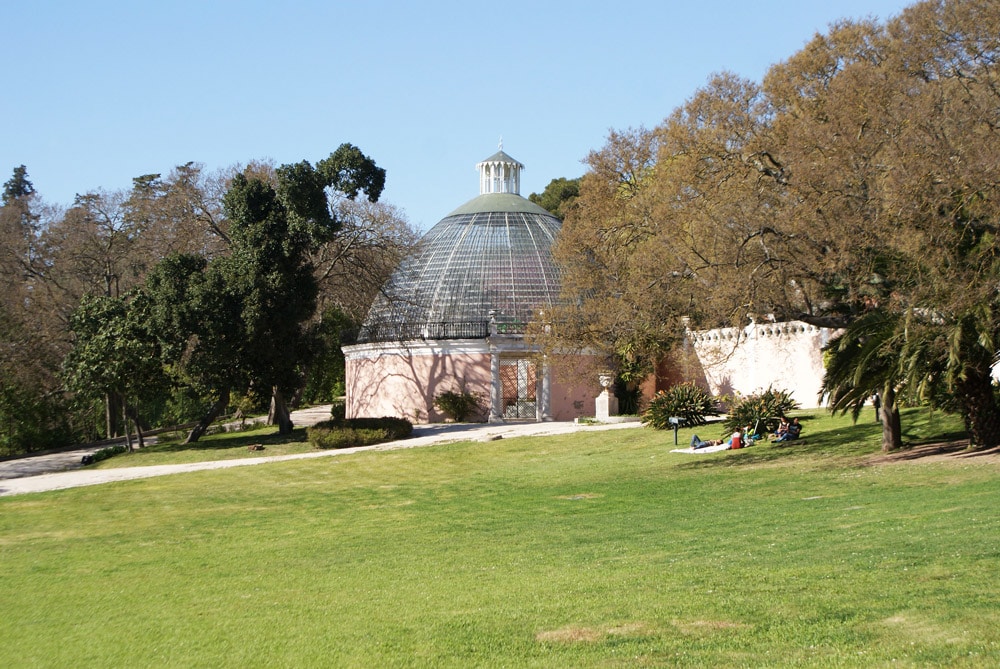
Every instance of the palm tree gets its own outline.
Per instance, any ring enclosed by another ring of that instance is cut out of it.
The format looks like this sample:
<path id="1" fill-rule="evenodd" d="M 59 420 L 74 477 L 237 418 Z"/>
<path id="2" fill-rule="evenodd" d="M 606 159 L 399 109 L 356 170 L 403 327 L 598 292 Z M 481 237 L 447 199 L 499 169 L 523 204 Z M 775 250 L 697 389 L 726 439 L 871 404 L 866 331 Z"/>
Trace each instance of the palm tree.
<path id="1" fill-rule="evenodd" d="M 868 312 L 846 327 L 844 331 L 824 346 L 825 373 L 820 396 L 827 396 L 831 411 L 845 413 L 850 410 L 855 421 L 868 400 L 877 395 L 881 402 L 882 450 L 886 452 L 902 447 L 900 415 L 896 399 L 904 378 L 899 367 L 900 333 L 901 317 L 877 309 Z"/>
<path id="2" fill-rule="evenodd" d="M 946 318 L 938 314 L 931 317 L 924 313 L 911 314 L 906 325 L 906 341 L 901 349 L 900 366 L 902 372 L 912 383 L 912 390 L 915 397 L 936 407 L 962 414 L 972 447 L 989 448 L 1000 445 L 1000 408 L 997 403 L 992 369 L 998 358 L 998 344 L 1000 340 L 1000 323 L 996 322 L 991 304 L 981 302 L 954 318 Z"/>

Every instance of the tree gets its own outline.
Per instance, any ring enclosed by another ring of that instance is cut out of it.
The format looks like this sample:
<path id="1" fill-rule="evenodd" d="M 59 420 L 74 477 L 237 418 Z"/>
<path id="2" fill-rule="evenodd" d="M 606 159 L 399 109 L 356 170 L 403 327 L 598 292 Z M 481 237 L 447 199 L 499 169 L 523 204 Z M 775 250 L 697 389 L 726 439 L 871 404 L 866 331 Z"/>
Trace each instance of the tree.
<path id="1" fill-rule="evenodd" d="M 209 175 L 204 174 L 202 166 L 190 162 L 174 168 L 165 178 L 158 174 L 149 174 L 133 179 L 133 187 L 124 204 L 125 216 L 141 233 L 138 243 L 140 252 L 149 268 L 160 259 L 173 254 L 200 254 L 212 258 L 226 252 L 228 245 L 227 222 L 222 211 L 221 198 L 231 174 L 224 171 Z"/>
<path id="2" fill-rule="evenodd" d="M 165 382 L 160 361 L 157 339 L 148 327 L 148 303 L 140 293 L 129 299 L 114 298 L 107 296 L 86 296 L 73 314 L 70 326 L 75 338 L 73 347 L 64 362 L 65 377 L 68 389 L 86 398 L 114 397 L 119 401 L 129 450 L 132 450 L 132 438 L 127 423 L 132 422 L 141 447 L 143 443 L 139 410 L 141 401 L 163 390 Z"/>
<path id="3" fill-rule="evenodd" d="M 316 313 L 318 285 L 311 257 L 323 244 L 332 241 L 341 224 L 330 207 L 327 189 L 344 188 L 348 199 L 364 191 L 372 201 L 379 197 L 385 174 L 355 148 L 345 145 L 315 168 L 307 161 L 267 170 L 251 170 L 234 176 L 223 199 L 230 253 L 208 260 L 182 255 L 169 258 L 152 273 L 147 287 L 154 298 L 154 316 L 166 338 L 165 350 L 174 370 L 216 397 L 212 409 L 187 438 L 195 442 L 228 402 L 233 389 L 271 395 L 271 419 L 284 435 L 292 430 L 287 400 L 304 382 L 304 371 L 317 349 L 311 321 Z"/>
<path id="4" fill-rule="evenodd" d="M 145 289 L 150 298 L 150 323 L 159 340 L 163 366 L 176 383 L 192 388 L 200 395 L 212 397 L 210 406 L 187 437 L 187 443 L 197 442 L 215 420 L 228 406 L 233 390 L 246 390 L 249 383 L 242 359 L 245 336 L 242 320 L 242 295 L 231 285 L 228 274 L 220 262 L 210 263 L 205 257 L 192 255 L 173 255 L 161 261 L 147 277 Z"/>
<path id="5" fill-rule="evenodd" d="M 862 409 L 872 397 L 877 397 L 880 404 L 879 418 L 882 424 L 882 450 L 886 452 L 900 448 L 902 444 L 900 416 L 897 395 L 906 377 L 901 367 L 899 353 L 902 347 L 898 340 L 906 334 L 900 330 L 901 319 L 895 315 L 873 310 L 851 324 L 824 347 L 825 369 L 822 391 L 828 397 L 830 410 L 845 413 L 850 410 L 856 422 Z"/>
<path id="6" fill-rule="evenodd" d="M 1000 10 L 994 4 L 975 2 L 924 2 L 911 7 L 868 42 L 878 44 L 878 57 L 864 58 L 852 69 L 843 69 L 844 86 L 830 86 L 836 93 L 851 86 L 865 113 L 839 125 L 838 134 L 856 142 L 868 141 L 869 151 L 846 151 L 865 179 L 855 179 L 859 193 L 854 202 L 865 202 L 869 221 L 866 229 L 876 231 L 880 238 L 851 260 L 860 271 L 845 270 L 859 290 L 867 284 L 871 308 L 890 311 L 905 319 L 906 336 L 898 338 L 902 369 L 914 388 L 936 389 L 924 397 L 940 403 L 943 391 L 952 395 L 965 420 L 973 445 L 990 446 L 1000 443 L 1000 416 L 995 401 L 991 370 L 1000 341 L 995 286 L 998 279 L 996 232 L 1000 200 L 991 158 L 1000 146 L 995 118 L 997 69 L 1000 41 L 989 29 L 1000 26 Z M 883 285 L 891 285 L 891 290 L 873 290 Z"/>
<path id="7" fill-rule="evenodd" d="M 580 301 L 626 317 L 650 333 L 682 312 L 702 326 L 742 325 L 752 318 L 798 319 L 824 327 L 847 327 L 877 310 L 909 324 L 906 336 L 886 339 L 899 348 L 885 353 L 900 360 L 900 377 L 930 373 L 936 387 L 956 394 L 974 445 L 991 446 L 1000 441 L 1000 414 L 994 401 L 990 369 L 1000 345 L 995 285 L 1000 281 L 996 229 L 1000 206 L 994 159 L 1000 148 L 1000 126 L 997 122 L 1000 6 L 980 0 L 920 2 L 883 26 L 872 21 L 840 22 L 783 63 L 773 66 L 760 86 L 726 73 L 715 77 L 657 129 L 626 142 L 615 132 L 583 180 L 575 213 L 568 215 L 561 257 Z M 608 341 L 621 341 L 621 332 L 590 315 L 588 323 Z M 685 306 L 676 293 L 648 303 L 660 286 L 670 281 L 689 302 Z M 925 364 L 906 366 L 917 350 L 937 356 Z M 655 347 L 670 346 L 669 338 L 653 339 Z M 656 260 L 660 278 L 648 270 Z"/>
<path id="8" fill-rule="evenodd" d="M 556 178 L 551 180 L 541 194 L 533 193 L 529 195 L 529 200 L 545 209 L 561 220 L 564 220 L 569 209 L 579 195 L 580 178 L 571 179 L 561 178 Z"/>
<path id="9" fill-rule="evenodd" d="M 242 362 L 256 387 L 271 390 L 273 417 L 283 435 L 292 430 L 285 400 L 301 382 L 297 374 L 297 365 L 306 355 L 304 324 L 314 313 L 317 290 L 315 280 L 305 254 L 315 234 L 325 235 L 332 222 L 328 209 L 315 196 L 322 193 L 322 184 L 311 169 L 301 164 L 287 167 L 282 174 L 286 196 L 298 205 L 296 210 L 289 211 L 279 199 L 277 192 L 264 182 L 237 175 L 224 200 L 230 223 L 233 255 L 219 260 L 224 276 L 242 300 L 241 319 L 245 335 Z"/>
<path id="10" fill-rule="evenodd" d="M 340 325 L 323 336 L 317 295 L 322 283 L 324 308 L 358 315 L 415 236 L 398 214 L 377 202 L 385 183 L 385 171 L 356 147 L 345 143 L 314 167 L 307 162 L 277 167 L 264 161 L 208 175 L 194 162 L 179 166 L 166 175 L 151 173 L 136 177 L 129 192 L 97 191 L 79 195 L 68 210 L 41 206 L 23 165 L 4 186 L 0 225 L 0 405 L 0 420 L 9 424 L 30 406 L 46 407 L 49 402 L 15 401 L 22 389 L 26 398 L 63 397 L 62 361 L 70 352 L 78 398 L 93 396 L 88 389 L 102 383 L 109 388 L 106 416 L 109 435 L 121 422 L 116 413 L 126 407 L 135 417 L 140 401 L 113 397 L 118 388 L 78 361 L 119 354 L 86 328 L 74 335 L 70 325 L 85 328 L 104 317 L 116 328 L 120 316 L 110 309 L 94 311 L 90 295 L 134 304 L 147 299 L 162 368 L 184 394 L 197 393 L 199 403 L 211 404 L 188 439 L 195 442 L 228 404 L 231 393 L 272 396 L 275 418 L 285 432 L 290 426 L 285 398 L 303 385 L 312 358 L 324 354 L 323 342 L 339 341 L 350 328 Z M 90 405 L 71 415 L 84 418 L 94 409 Z"/>
<path id="11" fill-rule="evenodd" d="M 377 202 L 384 188 L 386 175 L 385 170 L 377 166 L 375 162 L 352 144 L 344 143 L 326 158 L 317 163 L 317 172 L 322 176 L 326 186 L 335 193 L 339 193 L 348 199 L 354 200 L 363 191 L 369 202 Z"/>
<path id="12" fill-rule="evenodd" d="M 38 197 L 23 165 L 15 168 L 12 178 L 5 183 L 0 211 L 0 451 L 16 453 L 62 445 L 79 433 L 60 393 L 59 365 L 66 349 L 64 329 L 49 301 L 49 286 L 40 280 L 48 269 L 40 236 L 47 222 L 48 209 Z"/>
<path id="13" fill-rule="evenodd" d="M 3 206 L 9 206 L 19 200 L 23 200 L 36 192 L 32 183 L 27 177 L 27 168 L 22 164 L 14 169 L 11 179 L 4 183 L 4 188 L 2 198 Z"/>
<path id="14" fill-rule="evenodd" d="M 28 178 L 25 166 L 22 165 L 14 169 L 11 179 L 5 182 L 0 210 L 0 288 L 5 296 L 22 295 L 26 279 L 31 273 L 37 254 L 37 240 L 39 215 L 33 211 L 34 187 Z"/>
<path id="15" fill-rule="evenodd" d="M 318 284 L 311 256 L 321 245 L 330 241 L 341 228 L 341 223 L 331 208 L 328 190 L 352 200 L 363 191 L 371 202 L 376 203 L 384 186 L 385 172 L 353 145 L 344 144 L 314 168 L 306 161 L 276 169 L 276 187 L 237 175 L 224 199 L 232 241 L 232 256 L 225 261 L 233 270 L 231 277 L 244 296 L 244 318 L 250 375 L 257 387 L 270 389 L 272 400 L 269 421 L 277 423 L 281 434 L 292 430 L 287 400 L 305 383 L 305 373 L 315 349 L 316 338 L 308 326 L 317 308 Z"/>
<path id="16" fill-rule="evenodd" d="M 333 308 L 347 315 L 358 325 L 363 319 L 374 300 L 397 266 L 416 244 L 419 236 L 398 209 L 386 203 L 363 200 L 341 199 L 333 204 L 333 212 L 339 226 L 338 233 L 309 252 L 309 260 L 314 268 L 319 290 L 319 314 Z"/>
<path id="17" fill-rule="evenodd" d="M 683 266 L 672 262 L 670 253 L 663 254 L 670 237 L 659 233 L 662 222 L 653 214 L 657 196 L 651 176 L 657 153 L 657 136 L 646 129 L 611 134 L 608 146 L 587 156 L 591 171 L 583 177 L 576 206 L 571 209 L 553 248 L 553 256 L 562 268 L 563 304 L 547 315 L 555 325 L 553 331 L 559 339 L 627 360 L 631 364 L 651 363 L 679 337 L 682 331 L 681 318 L 689 306 L 688 279 Z"/>

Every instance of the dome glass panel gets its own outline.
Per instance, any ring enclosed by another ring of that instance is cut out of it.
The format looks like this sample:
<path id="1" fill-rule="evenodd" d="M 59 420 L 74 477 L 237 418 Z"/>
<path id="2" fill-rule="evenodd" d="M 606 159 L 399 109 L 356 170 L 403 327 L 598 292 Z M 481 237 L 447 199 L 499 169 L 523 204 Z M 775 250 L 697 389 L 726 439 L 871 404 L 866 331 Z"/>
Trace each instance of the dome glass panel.
<path id="1" fill-rule="evenodd" d="M 560 228 L 560 221 L 543 209 L 516 194 L 483 194 L 453 212 L 428 231 L 411 255 L 404 260 L 386 285 L 383 294 L 372 307 L 359 335 L 359 342 L 394 341 L 429 339 L 482 338 L 489 335 L 490 311 L 494 314 L 500 332 L 519 333 L 539 309 L 545 309 L 558 301 L 559 275 L 551 255 L 551 246 Z"/>

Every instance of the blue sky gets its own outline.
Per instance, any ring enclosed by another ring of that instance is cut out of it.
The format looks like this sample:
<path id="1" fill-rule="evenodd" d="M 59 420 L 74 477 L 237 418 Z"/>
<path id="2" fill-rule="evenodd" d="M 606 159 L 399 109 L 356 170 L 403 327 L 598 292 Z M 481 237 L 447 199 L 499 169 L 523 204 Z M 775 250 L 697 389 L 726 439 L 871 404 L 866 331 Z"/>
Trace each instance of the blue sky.
<path id="1" fill-rule="evenodd" d="M 36 0 L 4 3 L 0 10 L 0 62 L 4 63 L 4 90 L 0 97 L 0 184 L 22 163 L 39 194 L 49 203 L 69 205 L 76 193 L 129 188 L 132 178 L 195 160 L 211 170 L 262 158 L 282 163 L 321 160 L 344 141 L 357 145 L 389 173 L 383 200 L 399 207 L 418 229 L 425 230 L 479 192 L 475 163 L 495 152 L 502 136 L 504 150 L 527 166 L 522 176 L 522 195 L 541 191 L 552 178 L 581 176 L 587 152 L 603 147 L 609 130 L 658 124 L 714 74 L 725 69 L 759 81 L 770 65 L 786 59 L 832 22 L 844 17 L 889 19 L 911 3 L 892 0 L 759 0 L 751 2 L 640 0 L 624 3 L 605 1 L 339 1 L 173 0 L 167 2 Z"/>

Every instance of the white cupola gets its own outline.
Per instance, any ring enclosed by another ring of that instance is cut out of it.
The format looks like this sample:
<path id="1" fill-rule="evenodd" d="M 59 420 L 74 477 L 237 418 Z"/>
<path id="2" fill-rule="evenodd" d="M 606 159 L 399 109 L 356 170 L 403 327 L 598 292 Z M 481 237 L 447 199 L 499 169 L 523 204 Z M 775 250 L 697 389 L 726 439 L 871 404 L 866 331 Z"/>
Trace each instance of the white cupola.
<path id="1" fill-rule="evenodd" d="M 520 195 L 520 173 L 524 166 L 503 151 L 501 142 L 499 151 L 493 155 L 477 164 L 476 168 L 480 174 L 480 195 L 499 193 L 506 193 Z"/>

